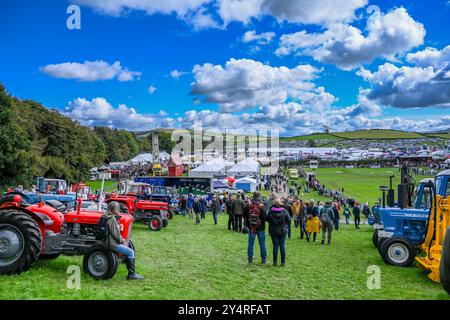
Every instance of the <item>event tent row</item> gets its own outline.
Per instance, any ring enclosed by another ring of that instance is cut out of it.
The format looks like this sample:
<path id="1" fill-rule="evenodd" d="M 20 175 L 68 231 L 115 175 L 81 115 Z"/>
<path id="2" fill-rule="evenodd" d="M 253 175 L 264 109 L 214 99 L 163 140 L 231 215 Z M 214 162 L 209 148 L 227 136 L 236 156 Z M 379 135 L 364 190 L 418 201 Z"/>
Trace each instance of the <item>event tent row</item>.
<path id="1" fill-rule="evenodd" d="M 255 160 L 251 158 L 247 158 L 235 164 L 226 160 L 222 158 L 216 158 L 204 163 L 193 169 L 189 170 L 189 176 L 194 177 L 212 177 L 219 174 L 226 174 L 236 176 L 240 176 L 255 175 L 259 174 L 260 168 L 260 164 Z"/>

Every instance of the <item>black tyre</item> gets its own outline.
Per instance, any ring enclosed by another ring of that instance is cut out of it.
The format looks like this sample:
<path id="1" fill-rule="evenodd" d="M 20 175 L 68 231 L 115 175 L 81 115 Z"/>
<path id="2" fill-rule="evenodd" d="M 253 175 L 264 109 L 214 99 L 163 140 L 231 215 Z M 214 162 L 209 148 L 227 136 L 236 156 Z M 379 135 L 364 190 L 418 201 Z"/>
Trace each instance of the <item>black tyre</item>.
<path id="1" fill-rule="evenodd" d="M 100 246 L 96 246 L 89 249 L 84 256 L 83 262 L 83 266 L 84 272 L 88 273 L 91 277 L 97 280 L 106 280 L 112 278 L 116 274 L 118 267 L 118 259 L 116 253 L 104 247 Z"/>
<path id="2" fill-rule="evenodd" d="M 40 255 L 42 247 L 42 236 L 38 225 L 27 213 L 12 209 L 8 210 L 0 210 L 0 273 L 5 275 L 16 274 L 26 271 L 37 261 Z"/>
<path id="3" fill-rule="evenodd" d="M 169 220 L 167 219 L 162 220 L 163 222 L 163 227 L 167 227 L 169 224 Z"/>
<path id="4" fill-rule="evenodd" d="M 403 267 L 407 267 L 411 265 L 415 260 L 416 255 L 417 251 L 413 245 L 408 241 L 404 239 L 400 238 L 387 238 L 382 244 L 380 250 L 381 256 L 385 263 L 395 266 Z"/>
<path id="5" fill-rule="evenodd" d="M 153 216 L 149 219 L 148 223 L 149 229 L 153 231 L 158 231 L 162 229 L 163 223 L 162 219 L 158 216 Z"/>
<path id="6" fill-rule="evenodd" d="M 388 238 L 382 238 L 378 237 L 377 247 L 376 247 L 380 256 L 382 255 L 381 250 L 381 248 L 383 244 Z"/>
<path id="7" fill-rule="evenodd" d="M 375 230 L 372 237 L 372 241 L 375 248 L 379 247 L 378 246 L 379 237 L 378 236 L 378 230 Z"/>
<path id="8" fill-rule="evenodd" d="M 443 287 L 446 292 L 450 295 L 450 227 L 448 227 L 445 234 L 442 250 L 442 255 L 440 265 L 440 280 Z"/>

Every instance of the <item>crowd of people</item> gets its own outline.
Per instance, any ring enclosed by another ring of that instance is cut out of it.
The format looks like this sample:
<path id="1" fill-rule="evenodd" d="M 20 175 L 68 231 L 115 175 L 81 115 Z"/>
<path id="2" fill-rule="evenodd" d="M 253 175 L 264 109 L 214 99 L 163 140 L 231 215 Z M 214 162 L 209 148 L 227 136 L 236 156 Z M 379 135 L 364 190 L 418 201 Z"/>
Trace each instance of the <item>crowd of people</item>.
<path id="1" fill-rule="evenodd" d="M 302 186 L 291 182 L 281 173 L 263 177 L 264 189 L 271 191 L 270 197 L 264 198 L 258 190 L 250 196 L 243 193 L 219 195 L 215 194 L 203 196 L 196 196 L 190 193 L 187 197 L 181 196 L 179 204 L 180 214 L 195 219 L 195 224 L 200 224 L 202 219 L 206 218 L 206 213 L 211 211 L 215 224 L 218 224 L 218 216 L 225 213 L 228 217 L 227 228 L 231 231 L 248 234 L 248 247 L 247 254 L 249 264 L 254 263 L 254 246 L 257 238 L 259 244 L 262 264 L 267 263 L 266 232 L 266 226 L 272 242 L 273 252 L 273 265 L 278 265 L 278 253 L 280 253 L 280 265 L 284 266 L 286 262 L 286 239 L 293 239 L 293 230 L 297 229 L 299 239 L 309 242 L 320 241 L 322 245 L 331 245 L 334 232 L 339 230 L 342 215 L 344 217 L 343 222 L 350 225 L 352 215 L 355 229 L 360 229 L 361 223 L 365 224 L 373 209 L 369 207 L 368 203 L 362 205 L 357 201 L 345 198 L 342 190 L 338 192 L 334 191 L 324 191 L 325 187 L 315 183 L 311 187 L 330 197 L 329 201 L 302 200 L 300 196 Z M 322 239 L 317 239 L 320 232 Z"/>

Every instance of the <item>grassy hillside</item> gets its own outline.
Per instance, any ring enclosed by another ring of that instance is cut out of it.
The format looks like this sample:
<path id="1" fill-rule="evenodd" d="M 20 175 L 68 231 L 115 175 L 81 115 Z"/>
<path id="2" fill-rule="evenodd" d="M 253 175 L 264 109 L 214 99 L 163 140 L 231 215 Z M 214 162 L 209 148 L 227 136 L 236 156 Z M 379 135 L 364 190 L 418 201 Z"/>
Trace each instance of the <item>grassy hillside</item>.
<path id="1" fill-rule="evenodd" d="M 413 132 L 408 132 L 393 130 L 372 129 L 370 130 L 359 130 L 350 132 L 334 133 L 332 135 L 345 139 L 413 139 L 422 138 L 426 137 L 422 134 Z"/>
<path id="2" fill-rule="evenodd" d="M 318 133 L 314 133 L 309 135 L 289 137 L 284 137 L 280 139 L 283 141 L 314 141 L 319 145 L 323 146 L 327 145 L 328 146 L 338 141 L 351 140 L 387 140 L 410 139 L 436 138 L 445 139 L 450 139 L 450 133 L 426 133 L 408 132 L 395 130 L 375 129 L 370 129 L 368 130 L 359 130 L 347 132 Z"/>

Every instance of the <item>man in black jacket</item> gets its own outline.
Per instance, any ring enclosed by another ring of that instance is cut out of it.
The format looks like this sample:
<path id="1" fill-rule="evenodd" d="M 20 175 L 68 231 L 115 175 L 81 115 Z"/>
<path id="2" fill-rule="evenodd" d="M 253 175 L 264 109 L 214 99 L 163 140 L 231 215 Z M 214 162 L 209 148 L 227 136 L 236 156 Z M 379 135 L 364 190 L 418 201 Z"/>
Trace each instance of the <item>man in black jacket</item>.
<path id="1" fill-rule="evenodd" d="M 235 228 L 234 230 L 238 232 L 242 232 L 242 223 L 244 210 L 245 204 L 241 196 L 241 194 L 238 194 L 232 204 L 232 212 L 234 220 Z"/>
<path id="2" fill-rule="evenodd" d="M 228 215 L 228 230 L 235 230 L 234 217 L 233 218 L 232 208 L 233 200 L 234 200 L 232 195 L 230 195 L 225 199 L 224 197 L 225 208 L 226 212 Z"/>
<path id="3" fill-rule="evenodd" d="M 196 216 L 196 223 L 194 224 L 200 224 L 200 217 L 202 210 L 202 206 L 200 202 L 198 197 L 195 197 L 194 200 L 193 206 L 193 210 Z"/>
<path id="4" fill-rule="evenodd" d="M 249 264 L 253 264 L 253 260 L 254 246 L 255 239 L 257 236 L 260 248 L 261 258 L 262 264 L 266 264 L 267 253 L 265 241 L 265 222 L 267 218 L 267 212 L 265 207 L 262 201 L 261 196 L 259 192 L 254 192 L 251 202 L 246 204 L 244 210 L 244 221 L 245 225 L 248 229 L 248 260 Z"/>

